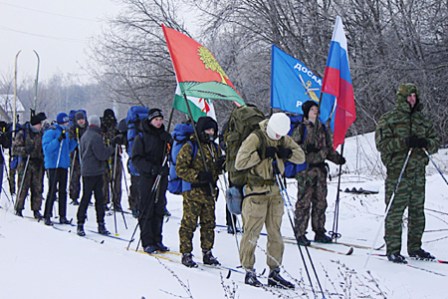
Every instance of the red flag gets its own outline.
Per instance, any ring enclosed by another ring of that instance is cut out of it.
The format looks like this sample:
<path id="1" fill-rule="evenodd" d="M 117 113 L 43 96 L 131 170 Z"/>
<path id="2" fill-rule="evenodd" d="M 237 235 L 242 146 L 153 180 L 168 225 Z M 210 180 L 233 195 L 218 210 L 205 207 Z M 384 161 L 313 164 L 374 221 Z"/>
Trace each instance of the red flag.
<path id="1" fill-rule="evenodd" d="M 182 92 L 189 96 L 200 98 L 223 100 L 230 100 L 234 101 L 240 105 L 244 105 L 244 101 L 235 90 L 232 83 L 211 52 L 203 46 L 187 36 L 175 30 L 162 25 L 162 27 L 176 75 L 178 83 Z"/>

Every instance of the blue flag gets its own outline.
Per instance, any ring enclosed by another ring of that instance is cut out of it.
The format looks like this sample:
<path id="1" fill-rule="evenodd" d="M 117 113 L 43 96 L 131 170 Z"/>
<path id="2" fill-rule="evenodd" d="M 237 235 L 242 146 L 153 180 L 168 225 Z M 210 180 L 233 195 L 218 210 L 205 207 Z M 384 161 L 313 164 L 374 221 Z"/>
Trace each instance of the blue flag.
<path id="1" fill-rule="evenodd" d="M 272 44 L 271 87 L 271 107 L 297 114 L 303 114 L 301 106 L 306 101 L 312 100 L 318 103 L 322 84 L 322 79 L 314 74 L 299 60 L 287 54 L 276 46 Z M 326 105 L 320 107 L 320 120 L 324 123 L 329 119 L 333 111 L 334 101 L 334 96 L 324 93 L 325 101 L 321 101 Z"/>

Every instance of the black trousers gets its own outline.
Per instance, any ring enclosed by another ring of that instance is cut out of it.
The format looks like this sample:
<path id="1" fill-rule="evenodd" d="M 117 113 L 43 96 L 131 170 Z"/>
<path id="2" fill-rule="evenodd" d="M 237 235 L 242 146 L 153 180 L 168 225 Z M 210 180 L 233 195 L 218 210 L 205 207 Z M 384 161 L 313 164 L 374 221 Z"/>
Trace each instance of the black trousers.
<path id="1" fill-rule="evenodd" d="M 156 245 L 157 243 L 162 242 L 162 234 L 163 218 L 166 205 L 166 192 L 168 181 L 167 176 L 163 176 L 158 187 L 155 192 L 151 192 L 157 176 L 145 176 L 141 175 L 139 179 L 139 191 L 140 199 L 139 206 L 141 214 L 139 218 L 139 223 L 141 234 L 142 247 L 146 247 L 152 245 Z"/>
<path id="2" fill-rule="evenodd" d="M 58 196 L 59 218 L 66 218 L 67 200 L 67 179 L 68 173 L 67 169 L 59 168 L 54 169 L 48 169 L 49 183 L 49 189 L 47 195 L 45 206 L 44 217 L 46 218 L 50 218 L 52 214 L 53 207 L 56 196 L 56 191 L 58 191 Z"/>
<path id="3" fill-rule="evenodd" d="M 104 182 L 103 175 L 96 176 L 88 176 L 82 177 L 83 185 L 83 191 L 82 196 L 79 207 L 77 213 L 77 220 L 78 224 L 84 224 L 85 222 L 88 207 L 91 199 L 92 193 L 94 193 L 95 201 L 95 207 L 96 213 L 97 223 L 104 223 L 105 211 L 104 201 L 103 186 Z"/>
<path id="4" fill-rule="evenodd" d="M 226 225 L 229 226 L 233 227 L 233 225 L 237 226 L 237 217 L 231 213 L 230 212 L 226 204 Z M 233 217 L 233 221 L 232 223 L 232 219 Z M 236 230 L 236 227 L 235 228 Z"/>

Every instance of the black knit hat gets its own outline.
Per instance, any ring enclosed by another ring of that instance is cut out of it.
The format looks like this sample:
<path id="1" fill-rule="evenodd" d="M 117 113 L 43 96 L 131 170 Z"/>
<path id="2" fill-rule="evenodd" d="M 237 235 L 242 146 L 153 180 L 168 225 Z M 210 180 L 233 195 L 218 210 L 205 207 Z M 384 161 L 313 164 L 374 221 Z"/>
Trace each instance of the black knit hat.
<path id="1" fill-rule="evenodd" d="M 149 110 L 148 115 L 148 122 L 151 122 L 151 120 L 157 117 L 162 117 L 163 119 L 163 115 L 161 110 L 157 108 L 153 108 Z"/>
<path id="2" fill-rule="evenodd" d="M 86 120 L 86 117 L 84 113 L 85 112 L 79 111 L 77 112 L 76 113 L 74 117 L 76 121 L 82 119 Z"/>
<path id="3" fill-rule="evenodd" d="M 302 109 L 304 117 L 308 119 L 308 115 L 310 110 L 313 106 L 318 107 L 317 103 L 311 100 L 309 100 L 302 105 Z"/>

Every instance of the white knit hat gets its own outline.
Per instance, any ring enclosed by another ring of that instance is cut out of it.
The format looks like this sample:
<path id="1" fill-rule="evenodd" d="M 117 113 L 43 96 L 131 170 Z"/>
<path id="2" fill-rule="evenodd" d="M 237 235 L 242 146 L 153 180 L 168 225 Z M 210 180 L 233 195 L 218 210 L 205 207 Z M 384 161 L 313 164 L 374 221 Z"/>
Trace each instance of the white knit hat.
<path id="1" fill-rule="evenodd" d="M 267 134 L 270 139 L 274 140 L 278 140 L 282 137 L 288 134 L 288 133 L 290 129 L 290 120 L 288 116 L 284 113 L 274 113 L 270 118 L 267 125 Z"/>

